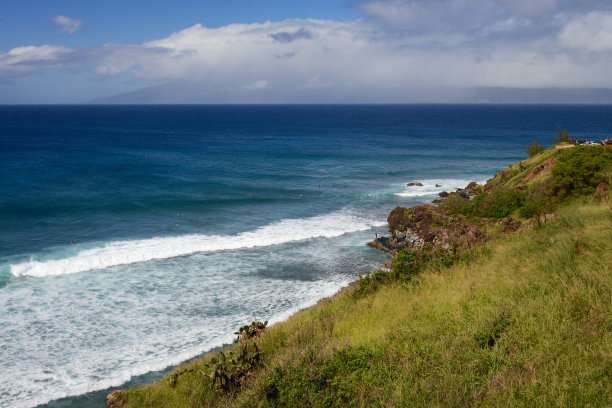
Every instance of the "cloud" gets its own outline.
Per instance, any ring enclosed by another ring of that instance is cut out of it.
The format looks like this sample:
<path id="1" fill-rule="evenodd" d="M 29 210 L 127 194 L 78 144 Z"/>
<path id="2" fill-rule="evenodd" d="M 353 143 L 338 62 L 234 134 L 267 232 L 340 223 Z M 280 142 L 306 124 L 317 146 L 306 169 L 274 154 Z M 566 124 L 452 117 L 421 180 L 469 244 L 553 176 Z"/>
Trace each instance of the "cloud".
<path id="1" fill-rule="evenodd" d="M 563 28 L 559 35 L 559 42 L 564 46 L 581 51 L 596 52 L 601 52 L 612 51 L 612 13 L 604 12 L 592 12 L 584 16 L 582 16 L 573 20 Z"/>
<path id="2" fill-rule="evenodd" d="M 57 15 L 51 19 L 61 27 L 61 33 L 67 33 L 71 35 L 79 28 L 83 25 L 83 21 L 79 19 L 72 19 L 72 18 L 60 15 Z"/>
<path id="3" fill-rule="evenodd" d="M 316 102 L 335 101 L 348 102 L 391 101 L 398 102 L 426 94 L 444 95 L 443 89 L 490 87 L 532 88 L 581 87 L 612 88 L 612 39 L 612 12 L 607 11 L 605 3 L 593 0 L 594 8 L 579 7 L 579 0 L 517 0 L 373 0 L 357 4 L 364 14 L 362 19 L 342 22 L 329 20 L 297 19 L 251 24 L 234 24 L 213 28 L 197 24 L 162 38 L 138 44 L 122 44 L 110 43 L 87 49 L 75 49 L 59 46 L 21 47 L 0 55 L 0 78 L 13 78 L 49 69 L 78 70 L 107 81 L 131 79 L 131 90 L 135 82 L 165 92 L 173 102 Z"/>
<path id="4" fill-rule="evenodd" d="M 71 49 L 63 46 L 43 45 L 41 46 L 28 46 L 13 48 L 8 53 L 0 54 L 0 79 L 8 79 L 27 75 L 41 69 L 63 67 L 67 66 L 68 58 L 75 52 Z"/>
<path id="5" fill-rule="evenodd" d="M 197 25 L 173 34 L 167 38 L 146 43 L 140 46 L 107 45 L 103 56 L 96 59 L 95 73 L 109 75 L 116 75 L 127 70 L 139 78 L 161 81 L 173 81 L 189 79 L 212 89 L 285 91 L 301 89 L 315 89 L 349 93 L 359 90 L 363 93 L 372 88 L 390 89 L 394 92 L 414 86 L 496 86 L 519 87 L 562 86 L 612 86 L 612 80 L 605 71 L 610 67 L 609 59 L 602 59 L 588 66 L 581 65 L 563 50 L 554 50 L 556 37 L 494 43 L 488 48 L 470 40 L 469 35 L 444 36 L 435 32 L 401 36 L 391 33 L 381 33 L 377 27 L 364 21 L 342 22 L 319 20 L 288 20 L 259 24 L 234 24 L 217 28 L 208 28 Z M 278 41 L 272 36 L 279 33 L 298 33 L 309 32 L 316 41 Z M 509 21 L 507 30 L 514 30 L 520 23 Z M 274 83 L 264 82 L 261 78 L 274 76 Z M 291 59 L 278 57 L 292 54 Z"/>

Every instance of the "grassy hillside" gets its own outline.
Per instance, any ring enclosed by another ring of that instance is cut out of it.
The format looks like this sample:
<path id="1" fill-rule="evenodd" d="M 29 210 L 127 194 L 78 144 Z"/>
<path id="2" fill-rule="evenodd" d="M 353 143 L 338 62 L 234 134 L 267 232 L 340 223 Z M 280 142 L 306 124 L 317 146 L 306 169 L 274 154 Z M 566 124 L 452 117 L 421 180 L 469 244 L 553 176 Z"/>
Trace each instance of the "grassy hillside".
<path id="1" fill-rule="evenodd" d="M 532 199 L 540 200 L 535 216 L 545 207 L 555 214 L 527 222 L 527 226 L 511 234 L 497 234 L 481 246 L 443 260 L 433 257 L 396 259 L 391 270 L 361 280 L 356 286 L 256 335 L 241 342 L 246 351 L 239 363 L 222 365 L 217 354 L 182 367 L 157 384 L 112 395 L 115 406 L 137 407 L 234 406 L 257 407 L 303 406 L 325 407 L 344 406 L 612 406 L 612 206 L 608 192 L 594 200 L 592 184 L 610 176 L 611 158 L 606 158 L 591 171 L 593 178 L 568 189 L 566 182 L 554 184 L 576 169 L 553 173 L 554 165 L 534 171 L 553 157 L 566 155 L 550 149 L 522 163 L 508 168 L 483 189 L 482 195 L 513 188 L 523 197 L 508 211 L 516 215 Z M 232 382 L 223 388 L 218 377 L 223 368 Z M 218 375 L 213 386 L 210 375 L 216 368 Z M 572 160 L 592 152 L 570 154 Z M 234 347 L 234 361 L 241 350 Z"/>

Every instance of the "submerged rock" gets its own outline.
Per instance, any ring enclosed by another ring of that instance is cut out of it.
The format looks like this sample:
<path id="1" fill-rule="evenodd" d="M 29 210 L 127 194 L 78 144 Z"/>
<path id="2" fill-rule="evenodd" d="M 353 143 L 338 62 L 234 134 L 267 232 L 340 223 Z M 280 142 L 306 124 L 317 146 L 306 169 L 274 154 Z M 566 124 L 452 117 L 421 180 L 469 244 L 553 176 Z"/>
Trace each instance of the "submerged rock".
<path id="1" fill-rule="evenodd" d="M 422 187 L 423 185 L 422 183 L 418 182 L 410 182 L 412 183 L 407 183 L 407 186 L 417 186 Z"/>

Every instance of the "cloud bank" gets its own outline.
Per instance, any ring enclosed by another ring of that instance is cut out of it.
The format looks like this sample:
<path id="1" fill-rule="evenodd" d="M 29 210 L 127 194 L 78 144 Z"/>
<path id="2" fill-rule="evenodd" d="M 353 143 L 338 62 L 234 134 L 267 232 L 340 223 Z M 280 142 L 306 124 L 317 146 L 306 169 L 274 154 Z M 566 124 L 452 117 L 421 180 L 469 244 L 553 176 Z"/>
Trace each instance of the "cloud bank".
<path id="1" fill-rule="evenodd" d="M 403 96 L 429 89 L 444 95 L 443 89 L 491 87 L 524 88 L 612 88 L 612 11 L 608 2 L 590 0 L 588 8 L 580 1 L 539 0 L 373 0 L 355 4 L 364 16 L 360 20 L 341 22 L 328 20 L 298 19 L 252 24 L 233 24 L 211 29 L 198 24 L 162 38 L 139 44 L 106 44 L 90 49 L 75 49 L 53 45 L 17 47 L 0 56 L 0 77 L 6 82 L 39 71 L 54 69 L 88 71 L 92 77 L 112 81 L 114 77 L 128 75 L 143 87 L 157 84 L 157 89 L 168 93 L 168 102 L 177 102 L 196 92 L 200 99 L 186 98 L 185 102 L 292 102 L 351 101 L 356 102 L 401 101 Z"/>

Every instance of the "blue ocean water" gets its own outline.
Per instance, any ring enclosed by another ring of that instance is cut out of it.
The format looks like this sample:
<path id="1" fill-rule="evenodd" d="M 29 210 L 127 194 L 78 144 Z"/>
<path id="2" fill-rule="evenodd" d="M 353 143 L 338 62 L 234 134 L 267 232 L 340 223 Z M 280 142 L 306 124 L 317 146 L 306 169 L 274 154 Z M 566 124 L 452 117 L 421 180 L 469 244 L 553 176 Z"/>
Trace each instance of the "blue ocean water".
<path id="1" fill-rule="evenodd" d="M 135 376 L 162 369 L 230 341 L 236 328 L 255 319 L 278 321 L 336 291 L 361 274 L 377 269 L 387 257 L 364 245 L 377 233 L 384 233 L 388 213 L 397 205 L 409 206 L 431 201 L 441 191 L 465 186 L 470 181 L 482 182 L 507 165 L 526 158 L 524 148 L 533 140 L 550 145 L 559 125 L 581 139 L 612 137 L 612 106 L 524 105 L 276 105 L 272 106 L 0 106 L 0 388 L 0 406 L 35 406 L 52 400 L 118 386 Z M 407 187 L 406 182 L 422 182 L 424 187 Z"/>

